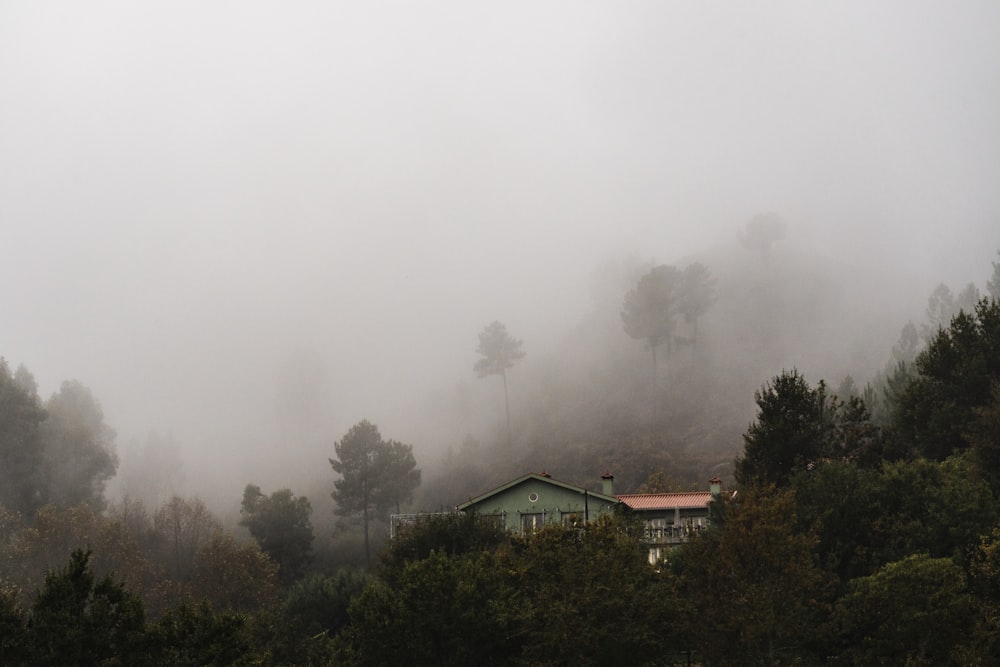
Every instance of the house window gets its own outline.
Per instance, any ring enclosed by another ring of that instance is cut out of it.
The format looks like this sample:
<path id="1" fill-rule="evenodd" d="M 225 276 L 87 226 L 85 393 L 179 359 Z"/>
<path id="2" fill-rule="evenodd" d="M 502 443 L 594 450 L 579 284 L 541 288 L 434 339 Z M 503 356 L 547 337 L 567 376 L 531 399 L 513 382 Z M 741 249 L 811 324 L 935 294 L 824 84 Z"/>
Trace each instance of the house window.
<path id="1" fill-rule="evenodd" d="M 526 513 L 521 515 L 521 528 L 523 533 L 531 533 L 542 527 L 544 520 L 544 513 Z"/>
<path id="2" fill-rule="evenodd" d="M 570 527 L 582 525 L 584 519 L 583 512 L 580 512 L 562 512 L 562 522 L 565 527 Z"/>

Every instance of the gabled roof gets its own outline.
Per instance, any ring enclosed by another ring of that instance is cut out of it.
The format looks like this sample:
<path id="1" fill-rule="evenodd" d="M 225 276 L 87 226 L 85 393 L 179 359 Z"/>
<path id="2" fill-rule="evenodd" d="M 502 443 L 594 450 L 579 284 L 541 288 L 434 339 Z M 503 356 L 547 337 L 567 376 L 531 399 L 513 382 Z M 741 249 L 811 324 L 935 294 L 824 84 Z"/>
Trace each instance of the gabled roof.
<path id="1" fill-rule="evenodd" d="M 712 499 L 712 494 L 708 492 L 689 492 L 683 493 L 635 494 L 625 494 L 616 496 L 619 500 L 632 509 L 641 510 L 649 510 L 683 508 L 703 508 L 708 506 Z"/>
<path id="2" fill-rule="evenodd" d="M 559 481 L 547 476 L 535 473 L 530 473 L 484 493 L 457 506 L 457 509 L 462 511 L 491 497 L 532 480 L 562 488 L 582 495 L 586 494 L 592 497 L 612 503 L 616 503 L 620 500 L 613 496 L 609 496 L 567 483 Z"/>

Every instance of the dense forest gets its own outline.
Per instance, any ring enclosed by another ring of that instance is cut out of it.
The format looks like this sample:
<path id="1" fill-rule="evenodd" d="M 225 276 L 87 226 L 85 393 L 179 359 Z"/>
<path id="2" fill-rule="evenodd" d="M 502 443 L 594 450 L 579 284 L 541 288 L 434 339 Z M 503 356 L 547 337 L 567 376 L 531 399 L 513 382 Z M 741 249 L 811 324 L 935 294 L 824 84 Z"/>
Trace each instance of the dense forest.
<path id="1" fill-rule="evenodd" d="M 633 262 L 620 266 L 595 302 L 595 319 L 581 322 L 575 346 L 518 376 L 533 350 L 499 321 L 484 326 L 473 373 L 498 389 L 493 425 L 453 446 L 441 461 L 423 462 L 412 444 L 383 436 L 377 424 L 362 418 L 344 434 L 328 434 L 327 456 L 308 464 L 324 474 L 266 489 L 252 478 L 226 508 L 211 508 L 197 495 L 171 494 L 178 465 L 167 436 L 151 435 L 144 469 L 123 470 L 99 400 L 82 382 L 68 381 L 45 400 L 26 365 L 0 364 L 0 664 L 254 665 L 873 664 L 993 664 L 1000 660 L 1000 262 L 981 291 L 972 284 L 955 291 L 942 284 L 930 294 L 923 320 L 898 323 L 899 339 L 889 349 L 833 352 L 820 364 L 806 364 L 856 326 L 830 305 L 843 277 L 784 263 L 772 250 L 782 231 L 773 218 L 761 217 L 746 225 L 740 266 L 709 255 L 672 265 Z M 623 490 L 662 491 L 702 488 L 712 474 L 725 478 L 727 491 L 713 505 L 711 526 L 652 566 L 641 542 L 642 527 L 626 513 L 579 528 L 548 527 L 530 536 L 508 536 L 482 517 L 447 514 L 460 501 L 527 471 L 544 470 L 589 487 L 603 470 L 613 470 Z M 387 539 L 390 514 L 441 511 Z M 761 382 L 760 370 L 785 368 Z"/>

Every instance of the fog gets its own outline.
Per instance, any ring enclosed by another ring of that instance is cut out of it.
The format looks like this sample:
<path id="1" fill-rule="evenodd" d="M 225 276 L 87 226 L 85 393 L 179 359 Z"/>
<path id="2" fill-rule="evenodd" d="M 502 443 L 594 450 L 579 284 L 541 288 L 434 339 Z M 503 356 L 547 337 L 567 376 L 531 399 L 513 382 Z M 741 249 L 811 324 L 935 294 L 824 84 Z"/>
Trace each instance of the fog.
<path id="1" fill-rule="evenodd" d="M 235 497 L 247 480 L 292 487 L 305 472 L 326 475 L 334 442 L 363 417 L 378 424 L 384 436 L 412 443 L 419 462 L 428 467 L 467 434 L 487 441 L 501 418 L 495 379 L 477 380 L 472 372 L 478 331 L 495 319 L 524 341 L 527 359 L 511 372 L 512 393 L 561 368 L 583 374 L 580 340 L 604 312 L 608 329 L 640 358 L 645 350 L 622 333 L 618 313 L 630 267 L 701 260 L 725 283 L 724 257 L 739 252 L 738 233 L 752 216 L 772 210 L 788 223 L 783 256 L 834 268 L 812 305 L 838 323 L 830 339 L 796 347 L 795 328 L 788 329 L 789 355 L 754 368 L 750 386 L 793 364 L 818 374 L 875 371 L 906 319 L 917 319 L 934 284 L 983 284 L 1000 245 L 1000 4 L 988 2 L 707 3 L 0 2 L 0 355 L 33 371 L 44 397 L 77 378 L 98 396 L 122 454 L 153 431 L 176 440 L 192 490 Z"/>

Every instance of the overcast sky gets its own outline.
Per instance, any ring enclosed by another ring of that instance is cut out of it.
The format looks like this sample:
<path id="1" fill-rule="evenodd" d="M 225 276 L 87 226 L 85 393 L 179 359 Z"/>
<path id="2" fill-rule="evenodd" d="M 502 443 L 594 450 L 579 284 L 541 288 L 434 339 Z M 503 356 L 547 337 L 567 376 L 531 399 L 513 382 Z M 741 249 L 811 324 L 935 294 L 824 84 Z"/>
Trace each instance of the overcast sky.
<path id="1" fill-rule="evenodd" d="M 35 372 L 44 396 L 76 377 L 95 391 L 120 438 L 171 428 L 194 442 L 240 437 L 236 422 L 273 409 L 275 377 L 295 350 L 314 350 L 327 364 L 339 435 L 363 416 L 390 425 L 388 436 L 407 440 L 396 411 L 410 410 L 432 388 L 471 375 L 477 332 L 496 318 L 538 350 L 556 341 L 587 308 L 589 275 L 601 261 L 633 254 L 667 263 L 732 239 L 756 212 L 778 211 L 799 237 L 834 256 L 957 283 L 984 280 L 1000 240 L 1000 2 L 258 2 L 0 1 L 0 355 Z"/>

